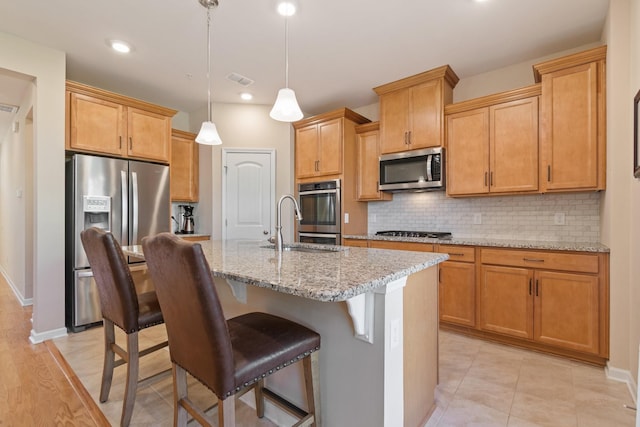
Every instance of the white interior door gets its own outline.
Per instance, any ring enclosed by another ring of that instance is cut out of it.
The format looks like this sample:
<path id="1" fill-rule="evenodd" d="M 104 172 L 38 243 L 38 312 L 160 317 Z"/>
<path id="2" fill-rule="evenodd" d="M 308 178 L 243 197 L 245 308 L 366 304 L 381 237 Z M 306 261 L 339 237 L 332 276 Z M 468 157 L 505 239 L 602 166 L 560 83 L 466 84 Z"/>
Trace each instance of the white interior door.
<path id="1" fill-rule="evenodd" d="M 275 150 L 243 149 L 223 149 L 222 158 L 224 171 L 222 184 L 223 194 L 223 239 L 260 240 L 266 240 L 273 233 L 275 226 L 274 220 L 275 214 Z"/>

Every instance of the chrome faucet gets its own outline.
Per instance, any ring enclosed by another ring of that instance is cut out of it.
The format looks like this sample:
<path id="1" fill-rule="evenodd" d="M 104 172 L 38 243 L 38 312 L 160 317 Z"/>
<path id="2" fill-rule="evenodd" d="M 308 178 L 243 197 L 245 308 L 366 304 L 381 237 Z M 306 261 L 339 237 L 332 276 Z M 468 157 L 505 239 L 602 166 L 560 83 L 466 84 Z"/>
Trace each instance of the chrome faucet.
<path id="1" fill-rule="evenodd" d="M 276 225 L 275 250 L 280 253 L 283 249 L 282 223 L 281 220 L 281 206 L 284 199 L 289 199 L 293 202 L 295 210 L 295 215 L 298 221 L 302 220 L 302 216 L 300 212 L 298 204 L 295 198 L 291 195 L 283 195 L 279 200 L 277 206 L 277 223 Z"/>

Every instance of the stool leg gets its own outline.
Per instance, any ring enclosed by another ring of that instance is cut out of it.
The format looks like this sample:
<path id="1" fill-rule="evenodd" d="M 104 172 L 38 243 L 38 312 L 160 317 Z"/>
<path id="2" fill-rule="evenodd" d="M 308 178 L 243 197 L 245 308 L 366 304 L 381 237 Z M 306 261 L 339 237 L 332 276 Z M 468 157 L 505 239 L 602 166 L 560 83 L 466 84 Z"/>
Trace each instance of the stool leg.
<path id="1" fill-rule="evenodd" d="M 186 372 L 183 368 L 172 362 L 173 384 L 174 406 L 174 426 L 179 427 L 187 427 L 188 413 L 185 407 L 181 405 L 181 400 L 187 398 L 187 379 Z"/>
<path id="2" fill-rule="evenodd" d="M 114 355 L 113 346 L 115 343 L 115 337 L 114 324 L 110 320 L 104 319 L 103 321 L 104 337 L 104 345 L 105 347 L 103 369 L 99 401 L 103 403 L 107 401 L 109 394 L 113 376 L 115 353 Z"/>
<path id="3" fill-rule="evenodd" d="M 235 400 L 234 396 L 230 396 L 223 400 L 218 399 L 218 427 L 235 427 Z"/>
<path id="4" fill-rule="evenodd" d="M 263 391 L 264 385 L 264 379 L 260 379 L 256 384 L 254 388 L 255 400 L 256 406 L 256 410 L 258 418 L 263 418 L 264 416 L 265 404 Z"/>
<path id="5" fill-rule="evenodd" d="M 321 410 L 320 401 L 320 378 L 318 353 L 318 350 L 303 359 L 304 374 L 305 380 L 305 384 L 309 413 L 314 415 L 314 422 L 312 425 L 316 427 L 321 427 L 321 419 L 320 414 Z"/>
<path id="6" fill-rule="evenodd" d="M 131 419 L 134 406 L 138 382 L 139 362 L 138 332 L 134 332 L 127 335 L 127 376 L 124 396 L 122 417 L 121 418 L 121 426 L 128 426 Z"/>

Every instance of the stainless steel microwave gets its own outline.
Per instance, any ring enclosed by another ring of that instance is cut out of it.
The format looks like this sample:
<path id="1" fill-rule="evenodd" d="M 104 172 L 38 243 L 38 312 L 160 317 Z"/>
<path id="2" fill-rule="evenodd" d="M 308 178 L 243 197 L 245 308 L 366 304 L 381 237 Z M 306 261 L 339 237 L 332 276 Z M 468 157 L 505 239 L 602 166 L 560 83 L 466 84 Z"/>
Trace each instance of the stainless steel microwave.
<path id="1" fill-rule="evenodd" d="M 396 192 L 403 191 L 426 191 L 445 190 L 445 169 L 444 148 L 437 147 L 390 154 L 380 156 L 380 173 L 379 190 Z"/>

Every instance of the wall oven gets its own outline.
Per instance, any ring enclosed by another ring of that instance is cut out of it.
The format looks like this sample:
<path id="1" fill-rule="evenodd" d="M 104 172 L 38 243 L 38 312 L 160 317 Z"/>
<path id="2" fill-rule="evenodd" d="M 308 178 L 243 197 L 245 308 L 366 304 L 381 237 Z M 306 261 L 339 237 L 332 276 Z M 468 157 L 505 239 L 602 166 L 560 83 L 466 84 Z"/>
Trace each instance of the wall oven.
<path id="1" fill-rule="evenodd" d="M 300 242 L 320 243 L 331 244 L 340 244 L 341 222 L 341 194 L 340 179 L 325 181 L 299 184 L 298 189 L 299 205 L 303 219 L 299 222 L 298 229 Z"/>

